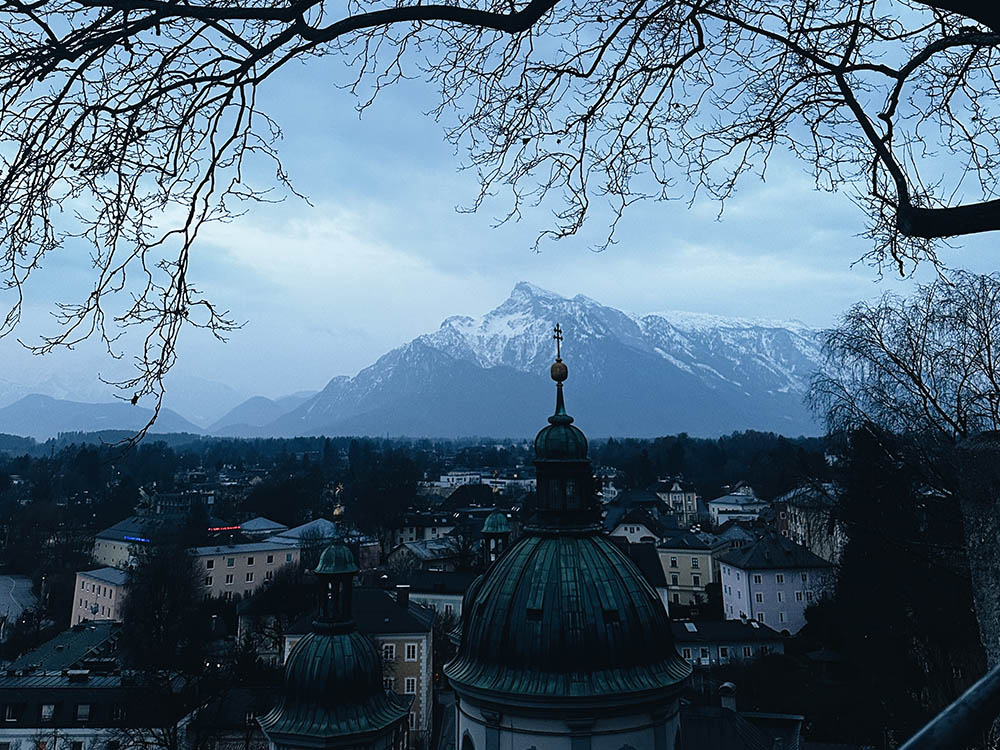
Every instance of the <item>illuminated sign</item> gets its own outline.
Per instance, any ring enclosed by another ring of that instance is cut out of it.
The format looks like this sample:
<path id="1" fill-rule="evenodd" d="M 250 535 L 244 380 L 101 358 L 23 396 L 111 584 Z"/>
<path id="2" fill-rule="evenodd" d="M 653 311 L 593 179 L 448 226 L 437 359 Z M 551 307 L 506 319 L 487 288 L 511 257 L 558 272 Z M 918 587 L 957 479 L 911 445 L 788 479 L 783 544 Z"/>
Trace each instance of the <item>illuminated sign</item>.
<path id="1" fill-rule="evenodd" d="M 242 526 L 236 525 L 234 526 L 210 527 L 207 529 L 209 532 L 228 531 L 240 530 Z"/>
<path id="2" fill-rule="evenodd" d="M 138 537 L 133 536 L 123 535 L 124 540 L 140 542 L 145 543 L 150 543 L 150 539 Z"/>

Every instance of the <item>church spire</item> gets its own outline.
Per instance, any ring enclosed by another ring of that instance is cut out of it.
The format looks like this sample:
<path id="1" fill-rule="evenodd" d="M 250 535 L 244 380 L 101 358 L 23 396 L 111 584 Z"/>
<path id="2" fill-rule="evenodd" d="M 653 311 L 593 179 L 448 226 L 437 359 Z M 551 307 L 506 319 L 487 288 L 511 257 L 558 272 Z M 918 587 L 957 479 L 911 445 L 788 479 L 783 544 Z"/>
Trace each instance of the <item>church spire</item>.
<path id="1" fill-rule="evenodd" d="M 563 391 L 563 383 L 568 377 L 568 369 L 561 357 L 561 344 L 563 340 L 563 333 L 561 327 L 557 322 L 554 328 L 554 337 L 557 348 L 556 359 L 550 369 L 550 377 L 556 382 L 557 390 L 555 413 L 547 420 L 552 424 L 572 424 L 573 418 L 566 413 Z"/>
<path id="2" fill-rule="evenodd" d="M 571 531 L 592 531 L 600 520 L 595 517 L 592 485 L 592 471 L 588 455 L 587 439 L 581 430 L 573 425 L 574 419 L 566 412 L 563 385 L 568 376 L 568 369 L 561 356 L 563 332 L 558 323 L 553 330 L 556 343 L 556 358 L 550 369 L 551 378 L 557 385 L 555 413 L 548 417 L 549 424 L 538 433 L 535 440 L 535 451 L 537 512 L 532 527 L 536 531 L 548 532 Z"/>

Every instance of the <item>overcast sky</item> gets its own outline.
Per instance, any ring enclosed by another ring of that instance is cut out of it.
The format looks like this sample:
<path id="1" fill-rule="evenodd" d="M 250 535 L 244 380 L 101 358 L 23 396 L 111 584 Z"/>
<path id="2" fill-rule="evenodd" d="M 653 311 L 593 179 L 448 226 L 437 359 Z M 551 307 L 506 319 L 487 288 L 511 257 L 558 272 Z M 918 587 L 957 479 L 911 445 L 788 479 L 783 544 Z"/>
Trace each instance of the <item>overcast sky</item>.
<path id="1" fill-rule="evenodd" d="M 415 82 L 390 91 L 359 120 L 350 97 L 330 84 L 331 58 L 288 70 L 264 92 L 264 105 L 284 129 L 282 159 L 297 188 L 309 196 L 312 206 L 293 198 L 279 205 L 259 206 L 235 222 L 206 231 L 193 263 L 194 283 L 247 324 L 225 345 L 192 330 L 184 337 L 178 374 L 222 381 L 245 393 L 272 396 L 321 387 L 335 374 L 353 374 L 389 349 L 434 328 L 449 314 L 480 315 L 503 301 L 516 281 L 525 280 L 570 296 L 580 293 L 634 313 L 672 309 L 754 317 L 795 318 L 819 327 L 830 325 L 851 302 L 908 286 L 894 277 L 880 281 L 871 266 L 853 264 L 866 251 L 863 214 L 844 196 L 815 192 L 800 163 L 778 156 L 765 182 L 746 181 L 719 221 L 718 205 L 705 200 L 689 210 L 684 202 L 640 206 L 625 216 L 615 247 L 599 253 L 590 250 L 603 227 L 597 221 L 587 236 L 543 245 L 539 254 L 530 247 L 544 217 L 496 229 L 491 226 L 503 203 L 475 215 L 457 213 L 455 207 L 475 198 L 475 176 L 458 170 L 462 159 L 444 141 L 441 126 L 420 114 L 434 104 L 434 90 Z M 52 300 L 71 298 L 90 283 L 85 257 L 77 248 L 49 260 L 29 291 L 31 303 L 20 335 L 29 341 L 45 321 Z M 115 367 L 92 348 L 31 362 L 13 340 L 0 341 L 0 380 L 55 373 L 94 380 L 97 372 L 113 373 Z M 944 256 L 947 261 L 978 271 L 993 271 L 995 238 L 983 236 Z"/>

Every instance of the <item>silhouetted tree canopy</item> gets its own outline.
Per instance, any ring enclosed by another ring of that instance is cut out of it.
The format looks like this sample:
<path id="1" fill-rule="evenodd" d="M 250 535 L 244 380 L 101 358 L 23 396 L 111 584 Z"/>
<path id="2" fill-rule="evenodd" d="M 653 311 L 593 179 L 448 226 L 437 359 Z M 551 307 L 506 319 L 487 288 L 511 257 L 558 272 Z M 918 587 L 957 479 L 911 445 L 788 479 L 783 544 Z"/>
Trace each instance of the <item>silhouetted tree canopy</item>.
<path id="1" fill-rule="evenodd" d="M 610 208 L 609 242 L 624 211 L 637 200 L 703 196 L 726 201 L 746 174 L 762 174 L 774 150 L 790 151 L 802 160 L 820 190 L 846 190 L 867 211 L 872 261 L 905 268 L 908 262 L 936 261 L 935 239 L 1000 229 L 996 186 L 1000 135 L 995 64 L 1000 18 L 993 4 L 959 0 L 662 0 L 478 0 L 438 2 L 355 0 L 337 6 L 306 0 L 276 4 L 262 0 L 15 0 L 5 5 L 0 30 L 0 238 L 3 282 L 11 301 L 0 335 L 18 324 L 26 283 L 48 255 L 76 237 L 91 245 L 95 268 L 92 289 L 61 307 L 58 327 L 36 347 L 42 352 L 96 335 L 111 343 L 123 327 L 138 326 L 145 338 L 136 373 L 119 384 L 135 397 L 163 394 L 162 378 L 175 361 L 177 334 L 188 324 L 225 336 L 236 320 L 198 291 L 187 270 L 203 223 L 234 217 L 251 200 L 271 200 L 273 187 L 292 190 L 278 157 L 279 124 L 257 105 L 258 90 L 288 62 L 325 57 L 332 75 L 356 94 L 363 110 L 384 86 L 406 77 L 422 76 L 441 93 L 433 112 L 482 182 L 469 208 L 500 191 L 508 197 L 506 221 L 539 204 L 553 212 L 539 239 L 577 234 L 598 201 Z M 274 184 L 250 185 L 246 177 L 261 161 L 274 167 Z"/>

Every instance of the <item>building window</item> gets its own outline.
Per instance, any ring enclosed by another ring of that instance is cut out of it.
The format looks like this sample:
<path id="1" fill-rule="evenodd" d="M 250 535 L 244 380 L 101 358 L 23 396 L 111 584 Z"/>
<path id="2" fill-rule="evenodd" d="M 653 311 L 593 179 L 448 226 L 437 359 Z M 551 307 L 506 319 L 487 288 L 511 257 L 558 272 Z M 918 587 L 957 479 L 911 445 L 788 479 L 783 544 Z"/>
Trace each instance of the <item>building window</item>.
<path id="1" fill-rule="evenodd" d="M 267 564 L 272 564 L 274 561 L 274 555 L 272 554 L 268 554 L 266 560 Z"/>
<path id="2" fill-rule="evenodd" d="M 91 705 L 86 703 L 82 703 L 76 705 L 76 721 L 83 722 L 89 721 Z"/>
<path id="3" fill-rule="evenodd" d="M 226 574 L 226 576 L 225 583 L 228 585 L 232 585 L 234 582 L 234 575 L 232 574 Z"/>
<path id="4" fill-rule="evenodd" d="M 234 567 L 235 565 L 235 558 L 231 557 L 226 559 L 226 563 L 227 567 Z"/>
<path id="5" fill-rule="evenodd" d="M 695 569 L 699 568 L 699 559 L 696 557 L 691 557 L 691 568 Z"/>
<path id="6" fill-rule="evenodd" d="M 265 572 L 265 581 L 269 581 L 272 580 L 273 576 L 273 571 L 269 571 L 271 570 Z"/>
<path id="7" fill-rule="evenodd" d="M 247 565 L 249 566 L 254 564 L 254 557 L 248 555 L 247 560 Z"/>
<path id="8" fill-rule="evenodd" d="M 390 662 L 395 661 L 395 644 L 383 644 L 382 649 L 382 656 L 384 662 Z"/>
<path id="9" fill-rule="evenodd" d="M 748 646 L 744 646 L 743 649 L 743 653 L 744 657 L 751 657 L 752 655 L 752 647 Z"/>
<path id="10" fill-rule="evenodd" d="M 417 690 L 417 681 L 415 677 L 406 677 L 404 681 L 404 694 L 416 694 Z"/>
<path id="11" fill-rule="evenodd" d="M 677 568 L 678 564 L 677 557 L 671 557 L 670 560 L 670 567 L 673 568 Z"/>
<path id="12" fill-rule="evenodd" d="M 444 606 L 444 611 L 446 615 L 451 615 L 453 612 L 453 605 L 447 602 Z"/>
<path id="13" fill-rule="evenodd" d="M 204 580 L 204 585 L 207 586 L 212 586 L 213 584 L 213 576 L 206 576 Z"/>
<path id="14" fill-rule="evenodd" d="M 783 602 L 783 594 L 782 592 L 778 592 L 777 595 L 777 601 L 780 602 L 778 603 Z"/>
<path id="15" fill-rule="evenodd" d="M 254 578 L 254 573 L 252 572 L 247 572 L 245 575 L 245 582 L 253 582 Z"/>
<path id="16" fill-rule="evenodd" d="M 678 574 L 671 574 L 671 584 L 675 586 L 679 585 L 679 579 Z"/>
<path id="17" fill-rule="evenodd" d="M 81 581 L 81 590 L 85 590 L 86 583 L 83 581 Z"/>
<path id="18" fill-rule="evenodd" d="M 728 647 L 720 647 L 719 650 L 720 656 L 720 660 L 728 660 L 729 656 L 729 651 Z"/>
<path id="19" fill-rule="evenodd" d="M 383 688 L 388 691 L 392 691 L 394 688 L 394 678 L 383 678 Z"/>
<path id="20" fill-rule="evenodd" d="M 686 647 L 682 649 L 682 654 L 683 658 L 688 659 L 690 659 L 692 655 L 691 653 L 691 649 L 687 647 Z"/>
<path id="21" fill-rule="evenodd" d="M 693 586 L 700 586 L 700 575 L 695 574 L 692 576 L 692 580 Z"/>
<path id="22" fill-rule="evenodd" d="M 700 647 L 700 655 L 702 659 L 709 659 L 710 655 L 709 648 L 705 647 Z"/>
<path id="23" fill-rule="evenodd" d="M 72 741 L 70 744 L 71 750 L 83 750 L 83 741 Z"/>
<path id="24" fill-rule="evenodd" d="M 763 603 L 763 593 L 759 592 L 758 591 L 755 595 L 755 599 L 757 603 Z"/>
<path id="25" fill-rule="evenodd" d="M 52 721 L 54 716 L 55 704 L 43 704 L 41 707 L 41 713 L 40 717 L 41 721 L 46 723 Z"/>
<path id="26" fill-rule="evenodd" d="M 784 623 L 786 620 L 786 613 L 784 612 L 779 612 L 779 622 Z"/>
<path id="27" fill-rule="evenodd" d="M 800 602 L 803 601 L 803 594 L 800 590 L 795 592 L 795 597 L 796 601 Z"/>
<path id="28" fill-rule="evenodd" d="M 16 722 L 19 720 L 20 710 L 19 704 L 7 704 L 4 708 L 4 720 L 7 722 Z"/>
<path id="29" fill-rule="evenodd" d="M 292 562 L 292 553 L 286 553 L 285 558 L 286 562 Z"/>
<path id="30" fill-rule="evenodd" d="M 779 585 L 784 583 L 784 575 L 782 574 L 776 574 L 776 581 Z"/>
<path id="31" fill-rule="evenodd" d="M 813 598 L 813 595 L 811 591 L 806 591 L 806 600 L 811 602 Z"/>
<path id="32" fill-rule="evenodd" d="M 231 591 L 227 591 L 223 593 L 223 599 L 226 601 L 231 601 L 232 599 L 232 593 Z"/>
<path id="33" fill-rule="evenodd" d="M 803 582 L 807 582 L 808 580 L 808 574 L 806 573 L 802 573 L 801 576 L 801 581 Z"/>
<path id="34" fill-rule="evenodd" d="M 753 579 L 753 583 L 756 584 L 761 584 L 762 582 L 762 576 L 759 574 L 754 574 Z"/>
<path id="35" fill-rule="evenodd" d="M 409 724 L 409 730 L 415 730 L 417 725 L 416 718 L 416 712 L 410 712 L 408 716 Z"/>
<path id="36" fill-rule="evenodd" d="M 418 649 L 416 643 L 407 643 L 405 647 L 405 657 L 406 661 L 417 661 L 417 656 Z"/>
<path id="37" fill-rule="evenodd" d="M 765 613 L 762 611 L 757 614 L 757 618 L 760 623 L 765 623 Z"/>
<path id="38" fill-rule="evenodd" d="M 112 704 L 111 713 L 111 718 L 115 721 L 121 721 L 125 719 L 126 713 L 126 709 L 125 704 L 119 703 Z"/>

